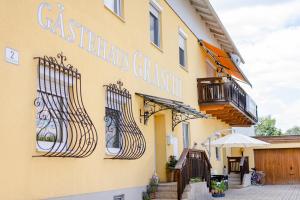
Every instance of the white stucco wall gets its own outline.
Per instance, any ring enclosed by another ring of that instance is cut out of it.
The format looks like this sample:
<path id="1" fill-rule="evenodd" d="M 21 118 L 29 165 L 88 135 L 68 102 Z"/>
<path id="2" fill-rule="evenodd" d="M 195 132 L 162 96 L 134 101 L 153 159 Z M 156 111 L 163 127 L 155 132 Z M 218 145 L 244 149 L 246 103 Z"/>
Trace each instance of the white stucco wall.
<path id="1" fill-rule="evenodd" d="M 213 37 L 211 33 L 206 26 L 205 23 L 197 13 L 195 9 L 190 3 L 189 1 L 185 0 L 165 0 L 190 29 L 199 39 L 207 40 L 206 41 L 215 45 L 216 46 L 220 47 L 218 43 Z"/>

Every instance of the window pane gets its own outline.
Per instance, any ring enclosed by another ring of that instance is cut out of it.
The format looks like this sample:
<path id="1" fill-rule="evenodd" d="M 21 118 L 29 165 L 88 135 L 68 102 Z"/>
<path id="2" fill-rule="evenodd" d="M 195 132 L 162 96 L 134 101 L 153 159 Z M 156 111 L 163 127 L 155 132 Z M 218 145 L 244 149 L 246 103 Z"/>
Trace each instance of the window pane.
<path id="1" fill-rule="evenodd" d="M 185 62 L 186 58 L 185 60 L 186 52 L 185 52 L 186 50 L 186 41 L 185 37 L 183 37 L 180 33 L 179 35 L 179 62 L 181 66 L 185 66 Z"/>
<path id="2" fill-rule="evenodd" d="M 54 79 L 49 81 L 41 82 L 39 85 L 37 98 L 40 103 L 37 107 L 36 119 L 37 135 L 38 150 L 47 151 L 52 149 L 61 151 L 63 148 L 67 148 L 66 144 L 67 142 L 67 134 L 69 124 L 67 122 L 70 116 L 68 114 L 68 98 L 67 100 L 68 93 L 68 89 L 58 83 L 54 83 Z M 54 143 L 57 146 L 53 147 Z"/>
<path id="3" fill-rule="evenodd" d="M 215 149 L 216 153 L 216 160 L 220 160 L 220 150 L 217 146 Z"/>
<path id="4" fill-rule="evenodd" d="M 150 35 L 151 43 L 152 41 L 155 45 L 160 46 L 160 39 L 159 20 L 159 14 L 160 14 L 158 10 L 151 5 L 150 6 Z"/>
<path id="5" fill-rule="evenodd" d="M 106 136 L 106 147 L 109 148 L 120 148 L 120 136 L 119 131 L 120 115 L 120 111 L 108 108 L 106 108 L 105 119 L 106 126 L 105 130 Z"/>
<path id="6" fill-rule="evenodd" d="M 109 8 L 114 11 L 114 0 L 104 0 L 104 4 Z"/>
<path id="7" fill-rule="evenodd" d="M 185 123 L 182 124 L 183 132 L 183 144 L 184 148 L 189 148 L 189 124 Z"/>
<path id="8" fill-rule="evenodd" d="M 154 23 L 155 24 L 154 20 L 155 22 L 155 18 L 150 12 L 150 38 L 153 43 L 154 43 L 154 34 L 155 36 L 154 30 L 154 25 L 155 27 Z"/>
<path id="9" fill-rule="evenodd" d="M 121 0 L 104 0 L 104 4 L 115 13 L 120 16 L 121 16 Z"/>
<path id="10" fill-rule="evenodd" d="M 185 53 L 183 49 L 179 47 L 179 59 L 180 65 L 185 66 Z"/>
<path id="11" fill-rule="evenodd" d="M 185 49 L 185 46 L 186 40 L 183 36 L 179 34 L 179 47 L 182 47 L 180 48 Z"/>

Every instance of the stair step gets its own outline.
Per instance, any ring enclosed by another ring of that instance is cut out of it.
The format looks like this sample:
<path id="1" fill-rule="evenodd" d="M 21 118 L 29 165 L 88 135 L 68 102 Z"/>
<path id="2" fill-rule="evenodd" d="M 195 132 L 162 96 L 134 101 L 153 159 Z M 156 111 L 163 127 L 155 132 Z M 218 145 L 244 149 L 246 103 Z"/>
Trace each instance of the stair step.
<path id="1" fill-rule="evenodd" d="M 164 183 L 159 183 L 160 186 L 165 186 L 176 185 L 177 187 L 177 182 L 162 182 Z"/>
<path id="2" fill-rule="evenodd" d="M 177 195 L 177 182 L 168 182 L 166 183 L 160 183 L 158 186 L 158 188 L 156 194 L 156 199 L 159 200 L 173 200 L 178 199 Z M 189 185 L 187 185 L 182 195 L 182 200 L 188 200 L 189 193 L 191 190 L 191 186 Z"/>
<path id="3" fill-rule="evenodd" d="M 156 197 L 159 199 L 177 199 L 177 192 L 156 192 Z"/>
<path id="4" fill-rule="evenodd" d="M 230 173 L 228 176 L 230 178 L 239 177 L 242 176 L 238 173 Z"/>
<path id="5" fill-rule="evenodd" d="M 235 185 L 238 184 L 238 185 L 242 183 L 241 182 L 238 178 L 238 180 L 228 180 L 228 184 L 230 185 L 231 184 Z"/>
<path id="6" fill-rule="evenodd" d="M 177 192 L 166 192 L 158 191 L 160 192 L 156 192 L 156 197 L 160 199 L 167 199 L 165 198 L 170 199 L 177 199 Z M 188 198 L 188 192 L 185 192 L 182 194 L 182 198 Z"/>
<path id="7" fill-rule="evenodd" d="M 160 183 L 158 186 L 158 192 L 169 192 L 167 191 L 172 192 L 177 192 L 177 182 L 170 182 L 168 183 Z"/>

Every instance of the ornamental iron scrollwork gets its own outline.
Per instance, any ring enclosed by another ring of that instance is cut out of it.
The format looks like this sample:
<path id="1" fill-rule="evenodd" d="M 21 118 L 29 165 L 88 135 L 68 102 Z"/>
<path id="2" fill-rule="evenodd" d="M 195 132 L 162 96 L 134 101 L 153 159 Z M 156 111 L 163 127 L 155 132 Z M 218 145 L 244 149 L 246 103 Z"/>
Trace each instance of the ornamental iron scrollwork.
<path id="1" fill-rule="evenodd" d="M 203 118 L 202 116 L 197 115 L 189 113 L 181 113 L 175 110 L 172 110 L 172 130 L 174 130 L 176 126 L 182 122 L 184 122 L 192 119 Z"/>
<path id="2" fill-rule="evenodd" d="M 144 113 L 142 113 L 142 109 L 140 109 L 140 117 L 143 117 L 144 119 L 144 124 L 146 125 L 151 115 L 155 114 L 161 111 L 170 109 L 169 107 L 159 104 L 153 102 L 149 100 L 145 100 L 144 98 L 144 108 L 147 108 L 145 109 L 144 109 Z"/>
<path id="3" fill-rule="evenodd" d="M 37 132 L 36 136 L 37 150 L 39 153 L 34 157 L 66 157 L 81 158 L 86 157 L 92 154 L 96 147 L 98 139 L 97 133 L 95 127 L 88 114 L 84 106 L 82 98 L 81 81 L 81 75 L 76 68 L 69 64 L 66 64 L 67 59 L 62 53 L 58 53 L 57 58 L 45 56 L 33 58 L 38 60 L 38 82 L 37 97 L 34 102 L 37 109 L 36 120 Z"/>
<path id="4" fill-rule="evenodd" d="M 144 124 L 148 124 L 147 123 L 150 117 L 154 114 L 164 110 L 171 110 L 172 112 L 172 131 L 179 123 L 187 121 L 191 119 L 203 118 L 207 118 L 207 116 L 206 115 L 187 105 L 182 102 L 153 96 L 139 93 L 135 93 L 138 95 L 144 98 L 144 111 L 143 113 L 141 109 L 140 111 L 140 117 L 144 117 Z"/>
<path id="5" fill-rule="evenodd" d="M 141 131 L 137 125 L 134 119 L 132 109 L 132 100 L 131 95 L 127 89 L 121 87 L 124 85 L 119 80 L 117 84 L 113 84 L 105 85 L 106 89 L 106 97 L 105 120 L 106 142 L 106 149 L 108 154 L 112 155 L 111 159 L 126 159 L 130 160 L 139 159 L 144 153 L 146 149 L 146 142 L 144 137 Z"/>

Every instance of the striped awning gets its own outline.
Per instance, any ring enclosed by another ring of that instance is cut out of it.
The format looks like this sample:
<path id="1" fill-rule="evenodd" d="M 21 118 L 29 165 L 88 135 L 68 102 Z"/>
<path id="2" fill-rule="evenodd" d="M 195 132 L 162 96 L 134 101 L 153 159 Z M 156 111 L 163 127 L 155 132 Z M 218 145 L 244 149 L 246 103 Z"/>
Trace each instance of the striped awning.
<path id="1" fill-rule="evenodd" d="M 228 53 L 221 49 L 216 47 L 213 45 L 203 40 L 200 40 L 199 42 L 201 46 L 210 59 L 212 59 L 215 64 L 222 68 L 225 73 L 230 75 L 242 81 L 243 81 L 251 86 L 252 86 L 249 80 L 248 79 L 239 67 L 233 62 L 231 57 Z"/>

